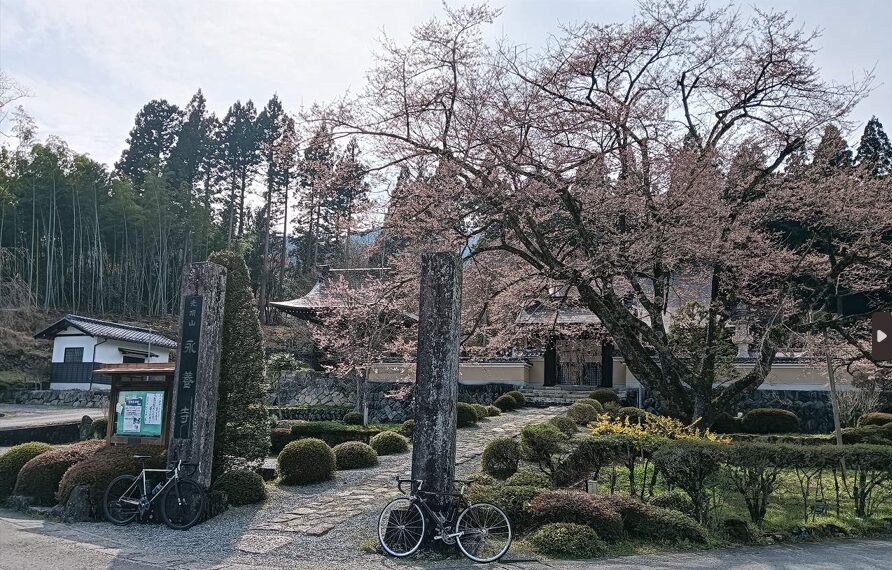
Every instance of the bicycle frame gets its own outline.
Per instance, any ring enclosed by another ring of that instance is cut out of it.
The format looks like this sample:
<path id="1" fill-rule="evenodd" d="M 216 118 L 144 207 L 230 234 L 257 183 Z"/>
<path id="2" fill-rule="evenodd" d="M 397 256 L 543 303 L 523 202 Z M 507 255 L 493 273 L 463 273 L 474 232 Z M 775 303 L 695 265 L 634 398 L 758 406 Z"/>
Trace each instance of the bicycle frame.
<path id="1" fill-rule="evenodd" d="M 447 523 L 454 522 L 461 511 L 469 506 L 468 502 L 463 493 L 466 482 L 462 481 L 462 490 L 457 493 L 443 493 L 423 491 L 414 488 L 417 481 L 411 481 L 412 489 L 408 496 L 411 502 L 418 505 L 425 516 L 436 524 L 438 534 L 433 537 L 434 540 L 442 540 L 449 543 L 454 539 L 465 534 L 464 532 L 447 532 Z M 452 502 L 447 513 L 439 512 L 431 507 L 422 495 L 430 497 L 450 497 Z M 402 490 L 401 486 L 402 482 L 410 482 L 407 480 L 399 480 L 398 487 Z"/>
<path id="2" fill-rule="evenodd" d="M 141 514 L 146 507 L 152 504 L 156 498 L 160 497 L 171 484 L 179 480 L 179 472 L 182 462 L 180 461 L 174 469 L 142 469 L 139 475 L 130 487 L 129 486 L 118 500 L 124 503 L 128 503 L 139 507 Z M 161 487 L 154 495 L 149 496 L 147 473 L 165 473 L 166 479 Z M 131 499 L 126 496 L 139 486 L 141 481 L 142 487 L 142 496 L 138 499 Z M 143 503 L 144 498 L 148 503 Z"/>

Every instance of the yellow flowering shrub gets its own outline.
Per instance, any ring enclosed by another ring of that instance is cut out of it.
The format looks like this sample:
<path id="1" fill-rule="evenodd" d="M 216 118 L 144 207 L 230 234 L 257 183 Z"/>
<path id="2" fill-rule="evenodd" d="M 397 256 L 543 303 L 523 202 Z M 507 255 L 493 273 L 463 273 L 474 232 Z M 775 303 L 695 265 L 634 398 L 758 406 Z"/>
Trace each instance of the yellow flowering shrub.
<path id="1" fill-rule="evenodd" d="M 680 421 L 671 417 L 649 414 L 641 421 L 627 417 L 614 419 L 608 413 L 598 414 L 597 420 L 589 424 L 588 428 L 593 435 L 624 435 L 638 437 L 661 437 L 674 440 L 698 440 L 702 439 L 722 443 L 731 443 L 731 437 L 713 433 L 708 429 L 702 430 L 697 427 L 699 420 L 689 425 L 685 425 Z"/>

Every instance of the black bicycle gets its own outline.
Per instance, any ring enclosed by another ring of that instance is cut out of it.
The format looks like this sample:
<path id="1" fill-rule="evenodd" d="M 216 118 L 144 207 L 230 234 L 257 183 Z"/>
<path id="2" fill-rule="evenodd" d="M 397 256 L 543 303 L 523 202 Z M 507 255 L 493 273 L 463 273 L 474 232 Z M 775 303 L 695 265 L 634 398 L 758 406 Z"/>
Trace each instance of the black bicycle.
<path id="1" fill-rule="evenodd" d="M 492 504 L 484 503 L 469 504 L 464 495 L 464 490 L 472 481 L 455 480 L 462 486 L 458 493 L 439 493 L 423 491 L 423 480 L 398 479 L 398 489 L 405 494 L 402 484 L 412 483 L 410 493 L 391 501 L 384 509 L 379 517 L 378 536 L 382 548 L 391 556 L 404 557 L 414 554 L 420 547 L 428 530 L 428 520 L 434 525 L 436 532 L 432 539 L 442 541 L 447 544 L 457 544 L 462 553 L 473 562 L 486 563 L 498 561 L 510 548 L 512 541 L 512 532 L 509 519 L 502 510 Z"/>
<path id="2" fill-rule="evenodd" d="M 149 456 L 133 456 L 144 464 L 139 476 L 122 475 L 113 480 L 106 489 L 103 502 L 103 514 L 108 521 L 118 525 L 125 525 L 138 518 L 143 521 L 152 511 L 153 505 L 157 502 L 159 516 L 169 528 L 180 530 L 185 530 L 197 524 L 204 513 L 206 498 L 204 489 L 197 483 L 186 478 L 185 469 L 191 468 L 193 474 L 198 464 L 189 464 L 179 461 L 174 469 L 145 469 L 145 461 Z M 163 473 L 163 479 L 150 488 L 149 473 Z"/>

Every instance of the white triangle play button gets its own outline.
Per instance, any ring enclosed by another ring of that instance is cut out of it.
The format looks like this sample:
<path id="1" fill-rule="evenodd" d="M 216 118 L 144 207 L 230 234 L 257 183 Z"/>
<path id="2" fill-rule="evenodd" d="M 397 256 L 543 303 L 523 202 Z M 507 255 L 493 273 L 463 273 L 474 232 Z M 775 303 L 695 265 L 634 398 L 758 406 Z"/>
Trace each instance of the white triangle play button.
<path id="1" fill-rule="evenodd" d="M 884 341 L 888 336 L 885 332 L 881 330 L 877 330 L 877 342 L 880 343 Z"/>

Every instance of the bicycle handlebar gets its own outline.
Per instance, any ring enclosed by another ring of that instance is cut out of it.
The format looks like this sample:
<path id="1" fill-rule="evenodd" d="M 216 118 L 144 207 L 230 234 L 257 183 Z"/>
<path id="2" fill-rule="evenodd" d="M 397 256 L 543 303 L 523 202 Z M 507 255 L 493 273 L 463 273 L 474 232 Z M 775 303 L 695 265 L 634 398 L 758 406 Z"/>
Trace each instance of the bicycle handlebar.
<path id="1" fill-rule="evenodd" d="M 407 483 L 418 484 L 416 491 L 420 491 L 424 484 L 424 480 L 418 479 L 404 479 L 397 477 L 398 488 L 400 492 L 405 493 L 405 492 L 402 488 L 403 483 Z M 460 483 L 464 486 L 470 485 L 476 482 L 476 480 L 453 479 L 453 483 Z M 464 489 L 463 487 L 462 493 Z"/>

